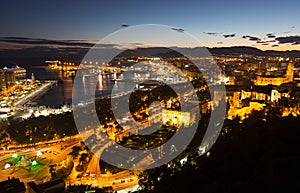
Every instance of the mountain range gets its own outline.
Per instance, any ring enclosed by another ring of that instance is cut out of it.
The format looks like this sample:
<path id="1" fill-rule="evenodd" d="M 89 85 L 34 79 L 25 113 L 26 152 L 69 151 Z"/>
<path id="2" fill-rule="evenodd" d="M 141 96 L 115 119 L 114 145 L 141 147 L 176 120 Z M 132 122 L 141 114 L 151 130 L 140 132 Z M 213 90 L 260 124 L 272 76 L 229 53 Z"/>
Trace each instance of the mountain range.
<path id="1" fill-rule="evenodd" d="M 140 56 L 149 56 L 172 57 L 176 57 L 184 55 L 195 56 L 205 56 L 212 55 L 219 56 L 223 55 L 234 56 L 246 55 L 261 56 L 268 56 L 291 57 L 300 57 L 300 50 L 284 51 L 280 51 L 268 50 L 264 51 L 253 47 L 239 46 L 229 47 L 207 48 L 203 47 L 189 48 L 180 48 L 176 47 L 168 48 L 161 47 L 147 48 L 140 48 L 133 50 L 126 50 L 117 56 L 135 57 Z M 39 47 L 35 47 L 19 49 L 5 50 L 0 50 L 0 65 L 17 64 L 23 66 L 27 66 L 46 65 L 44 60 L 54 60 L 58 59 L 63 61 L 67 61 L 74 62 L 79 64 L 89 50 L 88 48 L 54 48 L 41 46 Z M 109 49 L 117 49 L 115 48 L 106 48 Z"/>

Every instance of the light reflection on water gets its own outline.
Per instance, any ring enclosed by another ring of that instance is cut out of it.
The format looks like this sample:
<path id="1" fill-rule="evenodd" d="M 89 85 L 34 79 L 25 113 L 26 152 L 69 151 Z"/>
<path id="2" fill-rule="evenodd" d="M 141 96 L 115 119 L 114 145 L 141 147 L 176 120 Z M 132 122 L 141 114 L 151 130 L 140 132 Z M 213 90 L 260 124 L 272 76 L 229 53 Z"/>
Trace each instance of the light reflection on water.
<path id="1" fill-rule="evenodd" d="M 64 105 L 72 105 L 72 92 L 73 82 L 74 78 L 70 77 L 66 77 L 64 73 L 60 71 L 56 71 L 52 70 L 45 66 L 46 67 L 36 67 L 27 69 L 27 78 L 31 78 L 31 73 L 34 73 L 36 80 L 61 80 L 58 84 L 53 86 L 49 91 L 42 96 L 31 101 L 31 104 L 40 106 L 55 107 L 60 107 Z M 110 94 L 113 87 L 115 83 L 110 79 L 116 79 L 120 78 L 120 74 L 99 74 L 96 78 L 87 76 L 82 79 L 83 89 L 78 92 L 81 94 L 86 94 L 91 91 L 96 96 L 102 96 Z M 115 84 L 115 89 L 119 89 L 121 90 L 126 86 L 119 82 Z M 94 87 L 97 83 L 96 92 Z M 137 76 L 133 74 L 132 76 Z M 95 81 L 97 82 L 95 85 Z"/>

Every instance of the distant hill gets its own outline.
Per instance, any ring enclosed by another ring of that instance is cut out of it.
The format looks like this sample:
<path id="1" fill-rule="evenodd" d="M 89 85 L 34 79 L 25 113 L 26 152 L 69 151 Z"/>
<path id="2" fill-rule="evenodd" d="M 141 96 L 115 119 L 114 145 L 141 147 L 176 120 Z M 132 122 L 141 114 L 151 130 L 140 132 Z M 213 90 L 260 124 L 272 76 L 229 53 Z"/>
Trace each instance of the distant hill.
<path id="1" fill-rule="evenodd" d="M 290 51 L 277 51 L 271 50 L 263 51 L 259 49 L 251 47 L 241 46 L 237 46 L 235 47 L 205 48 L 206 47 L 184 48 L 173 47 L 169 48 L 160 47 L 146 48 L 140 48 L 133 50 L 127 50 L 118 55 L 119 56 L 131 57 L 146 56 L 157 56 L 166 58 L 170 57 L 193 56 L 197 56 L 222 55 L 227 55 L 238 56 L 244 54 L 258 56 L 270 56 L 293 57 L 300 57 L 300 51 L 296 50 Z M 79 64 L 84 57 L 88 50 L 87 48 L 83 49 L 79 48 L 67 48 L 61 49 L 46 47 L 40 46 L 42 47 L 36 47 L 19 49 L 5 50 L 0 50 L 0 64 L 17 64 L 23 66 L 42 65 L 46 65 L 44 60 L 49 60 L 58 59 L 64 61 L 76 62 L 75 63 Z"/>
<path id="2" fill-rule="evenodd" d="M 300 57 L 300 51 L 296 50 L 290 51 L 280 51 L 270 50 L 264 51 L 257 48 L 252 47 L 240 46 L 236 46 L 235 47 L 231 47 L 209 48 L 202 47 L 190 48 L 176 48 L 178 47 L 168 48 L 157 47 L 149 48 L 140 48 L 133 50 L 129 50 L 122 52 L 119 56 L 126 57 L 153 56 L 158 56 L 167 58 L 168 57 L 179 57 L 184 55 L 187 56 L 197 56 L 222 55 L 229 55 L 236 56 L 243 55 L 264 56 L 268 56 L 291 57 Z"/>
<path id="3" fill-rule="evenodd" d="M 300 57 L 300 51 L 298 50 L 286 51 L 282 51 L 268 50 L 264 51 L 253 47 L 241 46 L 237 46 L 233 47 L 228 47 L 212 48 L 208 48 L 209 51 L 214 55 L 239 55 L 244 54 L 262 56 L 272 56 L 291 57 Z"/>
<path id="4" fill-rule="evenodd" d="M 264 51 L 261 50 L 253 47 L 239 46 L 235 46 L 237 47 L 226 47 L 212 48 L 208 48 L 210 52 L 214 55 L 239 55 L 243 54 L 254 55 L 264 55 Z"/>

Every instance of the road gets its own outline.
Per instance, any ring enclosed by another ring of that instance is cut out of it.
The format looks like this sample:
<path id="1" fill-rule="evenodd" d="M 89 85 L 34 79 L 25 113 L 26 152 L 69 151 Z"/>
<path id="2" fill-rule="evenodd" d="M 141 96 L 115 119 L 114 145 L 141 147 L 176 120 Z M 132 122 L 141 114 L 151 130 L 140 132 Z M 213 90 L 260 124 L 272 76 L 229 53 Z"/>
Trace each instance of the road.
<path id="1" fill-rule="evenodd" d="M 142 171 L 135 171 L 125 170 L 114 174 L 102 174 L 98 176 L 96 175 L 90 175 L 74 180 L 76 181 L 72 180 L 67 181 L 67 184 L 89 184 L 95 186 L 101 187 L 105 187 L 112 186 L 115 191 L 120 190 L 138 185 L 138 174 Z"/>
<path id="2" fill-rule="evenodd" d="M 80 137 L 75 137 L 73 138 L 68 138 L 68 140 L 63 141 L 50 144 L 42 144 L 36 147 L 21 148 L 17 148 L 13 151 L 0 157 L 0 181 L 6 180 L 8 176 L 13 177 L 20 178 L 21 181 L 24 182 L 34 181 L 38 183 L 42 183 L 50 175 L 48 166 L 54 164 L 59 163 L 67 158 L 68 154 L 72 151 L 72 147 L 80 142 Z M 28 163 L 24 163 L 17 166 L 13 166 L 8 169 L 4 169 L 4 165 L 8 162 L 10 162 L 13 153 L 16 153 L 19 157 L 25 155 L 27 160 L 37 159 L 38 165 L 39 166 L 29 169 Z M 38 151 L 42 152 L 42 156 L 38 157 L 37 154 Z"/>

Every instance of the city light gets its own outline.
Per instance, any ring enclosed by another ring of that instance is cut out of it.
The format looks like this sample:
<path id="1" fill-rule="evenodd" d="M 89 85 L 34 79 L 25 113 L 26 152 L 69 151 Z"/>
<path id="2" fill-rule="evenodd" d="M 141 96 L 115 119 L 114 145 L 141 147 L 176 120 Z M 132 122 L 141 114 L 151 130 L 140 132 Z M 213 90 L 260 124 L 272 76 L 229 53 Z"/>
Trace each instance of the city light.
<path id="1" fill-rule="evenodd" d="M 10 163 L 6 163 L 4 167 L 4 169 L 8 169 L 12 166 L 11 165 Z"/>
<path id="2" fill-rule="evenodd" d="M 38 157 L 42 156 L 42 152 L 41 151 L 37 151 L 37 157 Z"/>
<path id="3" fill-rule="evenodd" d="M 284 171 L 283 179 L 294 164 L 291 158 L 298 158 L 294 150 L 298 130 L 292 131 L 295 123 L 299 125 L 300 107 L 300 50 L 293 51 L 293 57 L 290 52 L 254 50 L 242 47 L 207 48 L 212 57 L 192 56 L 186 57 L 172 49 L 167 52 L 163 50 L 145 46 L 141 49 L 137 48 L 128 56 L 124 52 L 107 62 L 96 58 L 66 61 L 61 60 L 68 57 L 61 53 L 60 59 L 44 62 L 48 65 L 39 66 L 32 70 L 30 61 L 24 61 L 24 68 L 1 67 L 0 72 L 0 165 L 0 180 L 19 178 L 23 182 L 53 183 L 60 179 L 63 188 L 74 186 L 78 189 L 85 186 L 85 192 L 98 192 L 87 187 L 110 188 L 114 191 L 127 192 L 129 187 L 139 187 L 140 191 L 174 192 L 168 191 L 167 186 L 176 187 L 181 182 L 190 185 L 198 180 L 204 190 L 198 192 L 210 192 L 207 188 L 223 187 L 253 185 L 256 180 L 269 180 L 278 173 Z M 129 150 L 142 150 L 140 155 L 131 155 L 125 151 L 120 153 L 120 158 L 129 156 L 112 167 L 110 160 L 104 161 L 112 151 L 112 160 L 117 160 L 116 152 L 123 151 L 123 147 Z M 71 104 L 76 93 L 80 96 L 89 92 L 93 83 L 97 90 L 92 92 L 91 100 L 78 99 L 77 103 Z M 188 145 L 182 145 L 183 138 L 177 136 L 183 133 L 190 134 L 194 137 Z M 157 167 L 160 160 L 164 160 L 167 156 L 176 154 L 180 154 L 161 167 Z M 79 80 L 79 90 L 73 87 L 79 71 L 80 62 L 83 72 Z M 117 107 L 128 103 L 130 112 L 123 112 L 124 108 L 120 108 L 120 116 L 116 116 Z M 205 131 L 211 128 L 220 128 L 217 133 L 212 131 L 207 141 Z M 198 50 L 191 47 L 177 47 L 186 53 Z M 235 34 L 222 35 L 215 33 L 216 38 L 233 38 Z M 212 67 L 212 63 L 216 63 L 222 72 L 219 76 Z M 224 116 L 214 113 L 225 104 Z M 148 164 L 155 167 L 154 173 L 142 166 Z M 127 83 L 132 83 L 133 90 L 122 89 Z M 88 124 L 80 131 L 77 126 L 86 122 Z M 285 150 L 288 156 L 283 159 L 278 159 Z M 74 116 L 74 111 L 79 109 L 81 116 Z M 25 72 L 25 78 L 17 78 L 17 75 Z M 277 167 L 286 161 L 289 167 Z M 80 54 L 80 51 L 72 51 L 70 55 Z M 108 92 L 111 87 L 117 88 L 112 93 Z M 256 38 L 245 36 L 244 41 Z M 246 183 L 239 181 L 246 175 Z M 121 99 L 114 104 L 110 99 Z M 189 129 L 196 125 L 195 133 Z M 176 141 L 170 141 L 171 137 L 178 137 Z M 92 111 L 84 109 L 92 105 Z M 280 182 L 279 178 L 268 182 Z M 177 190 L 188 189 L 187 185 Z M 244 35 L 237 33 L 236 39 Z M 227 91 L 220 89 L 221 85 L 225 87 Z M 95 122 L 91 121 L 87 118 L 95 118 Z M 215 115 L 223 120 L 214 119 Z M 158 150 L 144 153 L 155 148 Z M 201 64 L 201 68 L 197 69 L 197 64 Z M 176 94 L 177 89 L 183 92 Z M 89 116 L 91 111 L 96 115 Z M 274 39 L 267 43 L 278 41 Z M 210 139 L 217 139 L 216 143 Z"/>
<path id="4" fill-rule="evenodd" d="M 36 160 L 33 160 L 31 164 L 31 166 L 35 167 L 36 165 L 37 167 L 38 163 Z"/>

